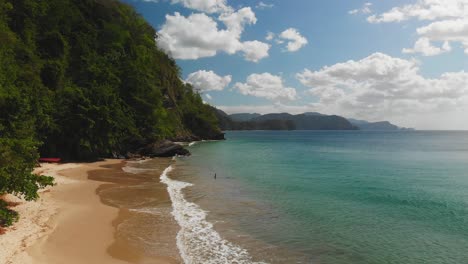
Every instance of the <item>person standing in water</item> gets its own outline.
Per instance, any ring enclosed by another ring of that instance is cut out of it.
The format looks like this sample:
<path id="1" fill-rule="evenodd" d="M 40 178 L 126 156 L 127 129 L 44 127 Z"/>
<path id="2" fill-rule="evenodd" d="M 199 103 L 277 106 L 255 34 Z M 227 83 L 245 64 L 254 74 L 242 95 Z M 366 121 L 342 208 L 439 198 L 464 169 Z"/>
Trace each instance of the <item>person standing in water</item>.
<path id="1" fill-rule="evenodd" d="M 217 177 L 216 173 L 215 172 L 214 177 L 215 181 Z"/>

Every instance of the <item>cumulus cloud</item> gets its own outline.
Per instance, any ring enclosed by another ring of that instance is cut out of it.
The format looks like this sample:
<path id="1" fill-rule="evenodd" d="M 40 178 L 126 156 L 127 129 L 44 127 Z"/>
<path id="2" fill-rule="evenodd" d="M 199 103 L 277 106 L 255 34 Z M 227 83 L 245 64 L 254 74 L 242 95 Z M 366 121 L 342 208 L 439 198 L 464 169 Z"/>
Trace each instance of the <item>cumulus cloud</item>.
<path id="1" fill-rule="evenodd" d="M 187 17 L 183 16 L 177 12 L 173 15 L 166 15 L 166 22 L 159 31 L 159 36 L 157 40 L 160 47 L 177 59 L 195 59 L 214 56 L 221 51 L 231 54 L 239 52 L 243 52 L 246 59 L 250 61 L 257 62 L 263 58 L 268 57 L 269 45 L 259 41 L 241 41 L 241 36 L 245 26 L 251 24 L 255 24 L 257 20 L 254 13 L 249 6 L 234 12 L 222 13 L 217 19 L 226 25 L 226 29 L 219 29 L 217 21 L 211 17 L 203 13 L 192 14 Z"/>
<path id="2" fill-rule="evenodd" d="M 464 18 L 452 20 L 446 20 L 434 22 L 426 26 L 418 28 L 417 32 L 422 38 L 426 38 L 432 41 L 442 41 L 446 43 L 445 45 L 449 45 L 448 42 L 457 42 L 461 43 L 464 49 L 465 54 L 468 54 L 468 15 Z M 468 4 L 466 7 L 468 11 Z"/>
<path id="3" fill-rule="evenodd" d="M 293 28 L 289 28 L 279 34 L 279 38 L 282 40 L 286 40 L 287 42 L 287 46 L 286 44 L 287 51 L 292 52 L 298 51 L 300 49 L 308 43 L 307 39 L 300 34 L 297 30 Z"/>
<path id="4" fill-rule="evenodd" d="M 172 0 L 171 2 L 174 4 L 182 4 L 184 7 L 188 8 L 207 13 L 219 13 L 231 11 L 232 9 L 231 7 L 227 5 L 227 1 L 225 0 Z M 147 1 L 155 1 L 153 0 L 144 0 Z"/>
<path id="5" fill-rule="evenodd" d="M 274 39 L 275 38 L 275 34 L 272 32 L 267 32 L 267 34 L 265 38 L 267 41 L 270 41 Z"/>
<path id="6" fill-rule="evenodd" d="M 354 15 L 359 13 L 366 14 L 372 13 L 371 6 L 372 8 L 372 3 L 367 2 L 366 4 L 365 2 L 361 9 L 355 9 L 348 11 L 348 14 Z"/>
<path id="7" fill-rule="evenodd" d="M 465 54 L 468 54 L 468 0 L 418 0 L 415 4 L 411 4 L 395 7 L 388 11 L 381 14 L 369 16 L 367 19 L 370 23 L 377 23 L 400 22 L 414 18 L 423 21 L 430 21 L 428 24 L 417 29 L 417 33 L 419 38 L 412 49 L 404 49 L 403 52 L 410 53 L 420 53 L 426 56 L 431 56 L 450 51 L 450 42 L 460 42 L 465 50 Z M 431 43 L 438 41 L 442 42 L 444 46 L 438 47 Z"/>
<path id="8" fill-rule="evenodd" d="M 160 47 L 170 53 L 175 59 L 197 59 L 203 57 L 215 56 L 218 50 L 223 50 L 228 53 L 233 54 L 238 50 L 236 37 L 225 31 L 219 31 L 217 27 L 217 23 L 210 17 L 204 14 L 193 14 L 188 17 L 185 17 L 176 12 L 174 15 L 166 15 L 166 21 L 159 32 L 159 37 L 157 40 Z M 207 32 L 209 34 L 203 34 Z"/>
<path id="9" fill-rule="evenodd" d="M 258 41 L 254 40 L 256 41 L 246 41 L 242 43 L 242 45 L 241 49 L 244 53 L 244 58 L 249 61 L 256 62 L 260 60 L 269 56 L 268 52 L 270 47 L 270 45 L 266 43 Z"/>
<path id="10" fill-rule="evenodd" d="M 379 15 L 373 15 L 368 18 L 368 21 L 372 23 L 395 22 L 399 22 L 413 18 L 416 18 L 420 20 L 431 20 L 451 18 L 462 18 L 468 16 L 468 0 L 419 0 L 414 4 L 410 4 L 399 7 L 395 7 L 390 10 Z"/>
<path id="11" fill-rule="evenodd" d="M 450 44 L 446 41 L 443 43 L 442 47 L 438 47 L 431 44 L 430 40 L 426 37 L 422 37 L 417 40 L 413 48 L 405 48 L 401 51 L 404 53 L 420 53 L 425 56 L 431 56 L 438 55 L 442 53 L 448 52 L 452 49 L 451 48 Z"/>
<path id="12" fill-rule="evenodd" d="M 245 83 L 241 83 L 239 82 L 234 85 L 234 88 L 238 90 L 241 94 L 254 96 L 269 99 L 269 100 L 282 101 L 282 100 L 291 101 L 297 99 L 296 90 L 290 87 L 286 87 L 281 77 L 276 75 L 273 75 L 269 73 L 264 73 L 260 74 L 252 74 L 248 76 Z"/>
<path id="13" fill-rule="evenodd" d="M 339 114 L 372 120 L 399 118 L 409 115 L 435 114 L 444 111 L 452 111 L 464 109 L 468 102 L 468 74 L 463 71 L 443 73 L 440 77 L 432 79 L 423 77 L 419 72 L 419 65 L 417 61 L 397 58 L 380 53 L 376 53 L 358 61 L 351 60 L 346 62 L 324 67 L 317 71 L 305 70 L 297 75 L 298 80 L 304 85 L 310 88 L 309 93 L 319 99 L 314 105 L 316 111 Z"/>
<path id="14" fill-rule="evenodd" d="M 239 35 L 243 32 L 245 24 L 255 24 L 257 21 L 255 14 L 250 7 L 245 7 L 241 9 L 240 9 L 236 12 L 228 13 L 224 13 L 220 15 L 219 20 L 223 22 L 226 26 L 229 32 L 231 32 L 234 34 Z"/>
<path id="15" fill-rule="evenodd" d="M 208 91 L 219 91 L 223 90 L 227 86 L 228 86 L 231 81 L 232 77 L 231 75 L 221 76 L 218 75 L 212 71 L 200 70 L 196 72 L 190 73 L 185 81 L 190 84 L 196 89 L 203 92 Z M 206 95 L 208 99 L 211 99 L 209 95 Z"/>

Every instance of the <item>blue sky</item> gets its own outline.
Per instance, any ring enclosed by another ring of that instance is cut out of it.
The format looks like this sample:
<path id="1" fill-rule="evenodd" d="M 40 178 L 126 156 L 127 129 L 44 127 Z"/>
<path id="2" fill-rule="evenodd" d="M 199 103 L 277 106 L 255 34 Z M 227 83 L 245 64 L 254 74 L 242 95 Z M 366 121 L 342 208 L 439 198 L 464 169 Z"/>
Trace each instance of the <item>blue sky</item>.
<path id="1" fill-rule="evenodd" d="M 468 129 L 468 122 L 464 122 L 468 103 L 468 0 L 423 0 L 363 1 L 333 0 L 321 1 L 299 0 L 284 1 L 276 0 L 251 1 L 205 0 L 125 0 L 147 19 L 160 34 L 158 45 L 174 56 L 182 70 L 182 78 L 200 90 L 205 101 L 228 112 L 285 112 L 298 113 L 308 111 L 315 111 L 374 121 L 389 120 L 400 125 L 425 129 Z M 271 40 L 265 39 L 269 31 L 275 35 Z M 288 51 L 288 42 L 292 45 Z"/>

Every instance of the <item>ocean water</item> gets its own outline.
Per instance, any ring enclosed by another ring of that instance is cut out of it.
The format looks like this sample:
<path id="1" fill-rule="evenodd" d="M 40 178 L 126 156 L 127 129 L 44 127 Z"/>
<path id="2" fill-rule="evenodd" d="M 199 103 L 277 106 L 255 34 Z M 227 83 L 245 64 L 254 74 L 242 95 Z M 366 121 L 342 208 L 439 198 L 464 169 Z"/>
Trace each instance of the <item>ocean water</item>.
<path id="1" fill-rule="evenodd" d="M 412 263 L 468 263 L 468 132 L 411 131 L 403 132 L 328 131 L 250 131 L 246 132 L 227 132 L 226 141 L 206 142 L 190 145 L 192 157 L 178 159 L 162 177 L 169 187 L 174 209 L 173 213 L 181 228 L 178 235 L 178 244 L 187 263 L 249 263 L 253 262 L 282 263 L 361 264 Z"/>

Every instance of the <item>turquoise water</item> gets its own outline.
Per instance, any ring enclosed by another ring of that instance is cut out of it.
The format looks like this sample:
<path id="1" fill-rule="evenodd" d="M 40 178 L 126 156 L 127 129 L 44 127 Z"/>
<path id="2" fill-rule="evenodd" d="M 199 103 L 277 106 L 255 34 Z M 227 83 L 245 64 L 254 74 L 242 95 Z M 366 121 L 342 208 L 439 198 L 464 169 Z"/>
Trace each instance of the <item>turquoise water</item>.
<path id="1" fill-rule="evenodd" d="M 188 200 L 194 202 L 208 212 L 208 219 L 224 238 L 247 249 L 255 260 L 273 263 L 317 263 L 326 264 L 355 263 L 364 264 L 407 263 L 468 263 L 468 132 L 407 131 L 402 132 L 326 131 L 252 131 L 248 132 L 227 132 L 225 141 L 199 143 L 190 147 L 193 156 L 178 161 L 179 179 L 195 184 L 184 192 Z"/>

